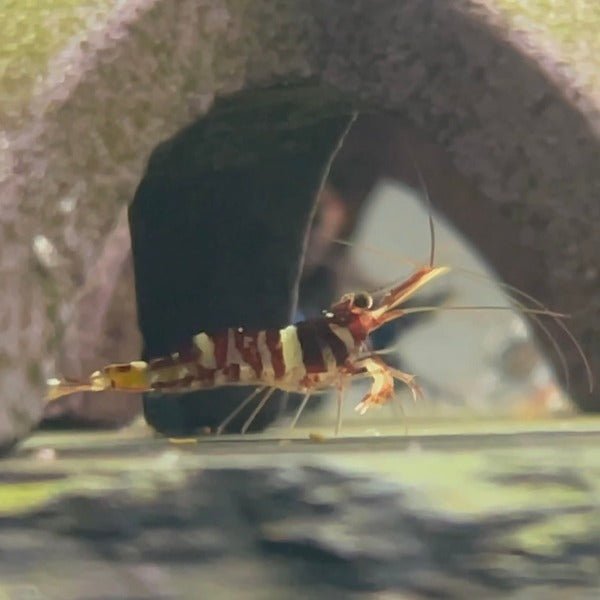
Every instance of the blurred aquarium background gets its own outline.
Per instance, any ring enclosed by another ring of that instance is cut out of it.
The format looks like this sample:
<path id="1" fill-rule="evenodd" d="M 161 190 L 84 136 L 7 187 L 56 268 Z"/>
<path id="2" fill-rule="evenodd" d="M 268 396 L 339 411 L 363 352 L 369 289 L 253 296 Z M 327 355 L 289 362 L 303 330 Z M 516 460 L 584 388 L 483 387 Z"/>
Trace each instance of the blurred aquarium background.
<path id="1" fill-rule="evenodd" d="M 572 405 L 556 379 L 552 365 L 537 344 L 529 320 L 518 309 L 501 287 L 493 271 L 453 226 L 424 201 L 425 189 L 419 190 L 390 179 L 383 179 L 371 191 L 365 203 L 366 207 L 351 238 L 347 262 L 338 263 L 340 270 L 335 279 L 336 294 L 340 296 L 349 291 L 374 290 L 409 276 L 414 267 L 428 263 L 430 251 L 429 212 L 433 213 L 435 232 L 435 264 L 457 268 L 428 286 L 417 296 L 425 299 L 438 296 L 445 299 L 430 318 L 419 319 L 404 330 L 400 319 L 388 334 L 386 341 L 391 350 L 384 358 L 417 377 L 424 392 L 423 398 L 415 404 L 408 389 L 396 382 L 397 402 L 360 416 L 353 409 L 368 388 L 369 382 L 358 381 L 349 386 L 344 407 L 344 422 L 352 424 L 352 434 L 377 432 L 375 425 L 383 426 L 380 432 L 385 433 L 401 428 L 410 433 L 411 419 L 454 419 L 500 417 L 537 418 L 572 413 Z M 317 412 L 310 413 L 299 422 L 321 427 L 335 419 L 335 400 L 332 396 L 329 402 Z M 450 306 L 501 307 L 513 310 L 443 310 L 444 303 Z"/>

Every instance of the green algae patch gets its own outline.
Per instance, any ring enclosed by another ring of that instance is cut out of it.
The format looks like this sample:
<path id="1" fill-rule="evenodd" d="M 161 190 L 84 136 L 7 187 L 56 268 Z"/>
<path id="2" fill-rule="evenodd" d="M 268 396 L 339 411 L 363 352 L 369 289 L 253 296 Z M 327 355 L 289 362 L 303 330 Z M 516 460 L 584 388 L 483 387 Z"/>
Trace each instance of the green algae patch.
<path id="1" fill-rule="evenodd" d="M 575 514 L 560 514 L 550 515 L 546 518 L 536 523 L 532 523 L 513 531 L 506 536 L 508 542 L 519 547 L 523 551 L 549 556 L 560 555 L 566 546 L 574 540 L 581 542 L 600 536 L 600 528 L 598 524 L 600 517 L 600 508 L 595 513 L 591 510 L 583 510 Z"/>
<path id="2" fill-rule="evenodd" d="M 530 486 L 505 483 L 495 477 L 504 470 L 508 470 L 519 458 L 517 452 L 509 452 L 492 457 L 480 452 L 402 452 L 381 456 L 371 460 L 349 461 L 347 466 L 359 469 L 373 475 L 383 475 L 387 480 L 396 482 L 401 486 L 409 486 L 419 491 L 419 504 L 424 510 L 459 515 L 474 515 L 495 514 L 532 509 L 566 507 L 589 501 L 588 492 L 559 484 L 545 487 L 542 494 L 535 493 Z"/>
<path id="3" fill-rule="evenodd" d="M 120 457 L 118 444 L 113 444 L 113 454 L 104 453 L 93 445 L 86 447 L 77 443 L 78 434 L 72 434 L 75 449 L 67 456 L 59 453 L 51 460 L 41 460 L 35 456 L 20 455 L 5 461 L 0 482 L 0 517 L 29 513 L 65 496 L 74 494 L 100 498 L 117 492 L 132 496 L 141 501 L 150 501 L 166 489 L 176 489 L 184 485 L 190 470 L 198 471 L 198 459 L 169 449 L 153 452 L 151 448 L 143 447 L 145 452 L 138 455 L 124 454 Z M 96 439 L 106 440 L 106 436 L 99 435 Z M 47 442 L 53 437 L 43 436 Z M 142 446 L 145 440 L 138 440 Z"/>
<path id="4" fill-rule="evenodd" d="M 30 509 L 62 494 L 73 491 L 96 494 L 118 490 L 149 499 L 162 489 L 185 487 L 188 476 L 207 469 L 278 468 L 306 464 L 354 473 L 397 486 L 399 494 L 408 492 L 415 510 L 461 519 L 470 517 L 479 518 L 531 511 L 561 513 L 572 508 L 588 510 L 600 495 L 600 447 L 590 421 L 578 431 L 577 423 L 568 424 L 571 431 L 561 432 L 564 424 L 555 424 L 542 434 L 534 427 L 517 435 L 495 434 L 476 435 L 468 434 L 426 436 L 329 439 L 323 444 L 315 444 L 305 440 L 280 441 L 259 436 L 242 438 L 200 438 L 197 444 L 173 447 L 168 440 L 148 436 L 145 432 L 116 432 L 97 434 L 42 434 L 34 436 L 24 444 L 14 457 L 4 462 L 5 472 L 25 478 L 27 483 L 6 483 L 0 486 L 0 513 Z M 47 447 L 55 450 L 54 459 L 46 462 L 37 458 Z M 46 481 L 52 473 L 64 476 L 62 480 Z M 28 483 L 37 476 L 40 483 Z"/>
<path id="5" fill-rule="evenodd" d="M 584 50 L 588 56 L 600 55 L 600 38 L 598 34 L 600 26 L 600 3 L 594 1 L 586 2 L 574 2 L 570 0 L 494 0 L 493 5 L 500 9 L 516 24 L 528 24 L 532 27 L 544 30 L 551 34 L 555 41 L 574 52 Z"/>
<path id="6" fill-rule="evenodd" d="M 7 484 L 0 484 L 0 517 L 25 513 L 40 507 L 58 496 L 67 489 L 68 485 L 61 481 L 39 481 L 34 482 Z"/>
<path id="7" fill-rule="evenodd" d="M 98 26 L 102 26 L 106 14 L 117 4 L 116 0 L 30 0 L 4 0 L 1 7 L 2 19 L 2 34 L 0 38 L 0 87 L 2 91 L 2 101 L 0 105 L 0 119 L 8 118 L 11 112 L 18 110 L 28 98 L 34 85 L 44 73 L 51 58 L 59 51 L 77 34 L 84 31 L 96 21 Z"/>
<path id="8" fill-rule="evenodd" d="M 528 31 L 534 34 L 539 34 L 561 50 L 563 60 L 585 75 L 584 79 L 592 82 L 596 90 L 600 93 L 600 70 L 597 65 L 600 55 L 600 2 L 592 0 L 587 1 L 557 0 L 484 0 L 484 3 L 501 12 L 507 21 L 511 29 Z"/>
<path id="9" fill-rule="evenodd" d="M 95 466 L 85 471 L 77 469 L 70 473 L 65 472 L 65 478 L 52 481 L 45 480 L 41 471 L 39 480 L 34 482 L 35 472 L 30 473 L 32 480 L 22 483 L 14 483 L 0 484 L 0 518 L 4 516 L 18 516 L 36 511 L 56 500 L 72 494 L 101 499 L 116 492 L 133 497 L 139 502 L 150 501 L 167 489 L 175 489 L 185 483 L 185 473 L 175 474 L 160 470 L 139 471 L 135 476 L 117 469 L 114 463 L 104 465 L 104 470 Z"/>

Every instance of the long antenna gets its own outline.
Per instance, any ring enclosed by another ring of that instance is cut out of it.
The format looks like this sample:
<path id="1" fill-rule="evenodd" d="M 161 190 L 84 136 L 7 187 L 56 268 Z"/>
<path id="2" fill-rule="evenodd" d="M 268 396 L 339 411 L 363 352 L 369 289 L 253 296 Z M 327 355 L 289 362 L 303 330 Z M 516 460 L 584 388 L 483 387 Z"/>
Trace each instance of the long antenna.
<path id="1" fill-rule="evenodd" d="M 433 218 L 433 207 L 423 175 L 416 162 L 413 160 L 414 167 L 418 175 L 420 184 L 425 200 L 427 206 L 430 238 L 430 249 L 429 266 L 433 268 L 435 260 L 435 249 L 436 244 L 435 235 L 435 230 Z"/>
<path id="2" fill-rule="evenodd" d="M 323 191 L 326 185 L 334 162 L 345 142 L 347 137 L 351 130 L 359 115 L 358 111 L 354 110 L 351 114 L 338 139 L 336 144 L 328 158 L 321 174 L 321 177 L 314 197 L 315 199 L 309 216 L 308 223 L 302 244 L 298 268 L 298 272 L 294 286 L 295 286 L 289 317 L 292 319 L 297 309 L 300 283 L 312 227 L 319 204 L 319 197 Z"/>

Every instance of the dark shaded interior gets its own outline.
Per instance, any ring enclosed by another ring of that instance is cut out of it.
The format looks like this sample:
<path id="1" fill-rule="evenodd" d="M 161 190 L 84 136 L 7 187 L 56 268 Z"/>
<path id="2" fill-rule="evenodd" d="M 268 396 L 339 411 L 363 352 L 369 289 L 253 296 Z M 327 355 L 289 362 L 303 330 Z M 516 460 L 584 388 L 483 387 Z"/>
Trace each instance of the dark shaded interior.
<path id="1" fill-rule="evenodd" d="M 204 118 L 179 133 L 175 138 L 160 145 L 153 154 L 129 211 L 139 322 L 144 341 L 143 357 L 147 359 L 173 352 L 179 344 L 200 331 L 212 332 L 229 327 L 279 328 L 290 322 L 295 310 L 303 245 L 327 162 L 349 120 L 349 106 L 323 88 L 293 87 L 243 93 L 218 102 Z M 248 393 L 248 388 L 222 390 L 180 395 L 146 394 L 143 407 L 147 421 L 162 433 L 185 435 L 206 427 L 215 427 Z M 279 401 L 274 397 L 256 419 L 255 428 L 263 428 L 279 411 Z M 236 432 L 249 413 L 244 413 L 230 425 Z"/>

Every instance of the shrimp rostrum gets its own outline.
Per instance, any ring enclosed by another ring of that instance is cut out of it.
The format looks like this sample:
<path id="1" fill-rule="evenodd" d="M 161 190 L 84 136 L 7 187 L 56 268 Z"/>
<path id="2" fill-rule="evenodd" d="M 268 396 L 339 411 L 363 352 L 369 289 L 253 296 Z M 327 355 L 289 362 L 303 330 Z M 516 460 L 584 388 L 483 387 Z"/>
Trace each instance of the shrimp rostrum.
<path id="1" fill-rule="evenodd" d="M 111 390 L 134 393 L 155 391 L 179 393 L 232 385 L 259 386 L 254 396 L 262 389 L 266 392 L 254 416 L 275 389 L 304 393 L 306 401 L 314 392 L 331 388 L 338 389 L 340 394 L 348 381 L 359 378 L 372 378 L 372 387 L 355 409 L 364 414 L 370 407 L 384 405 L 393 397 L 395 379 L 405 382 L 415 396 L 420 392 L 413 376 L 390 367 L 374 352 L 368 350 L 367 339 L 369 334 L 388 322 L 403 316 L 402 304 L 427 283 L 448 271 L 447 267 L 426 266 L 419 269 L 401 283 L 393 287 L 378 299 L 365 292 L 346 294 L 319 317 L 309 319 L 281 329 L 263 330 L 250 330 L 240 327 L 212 333 L 200 332 L 170 355 L 149 360 L 109 365 L 91 375 L 87 381 L 49 379 L 47 400 L 51 401 L 74 392 Z"/>

